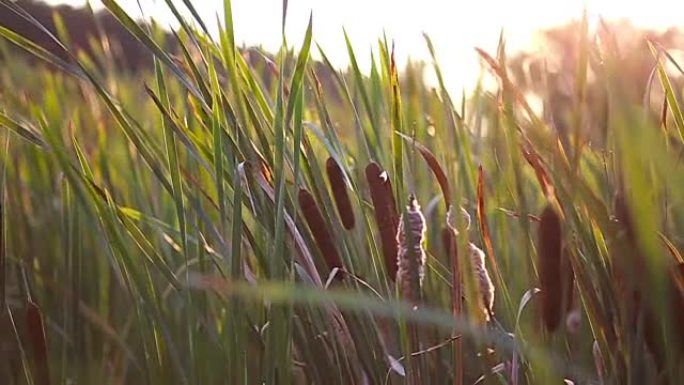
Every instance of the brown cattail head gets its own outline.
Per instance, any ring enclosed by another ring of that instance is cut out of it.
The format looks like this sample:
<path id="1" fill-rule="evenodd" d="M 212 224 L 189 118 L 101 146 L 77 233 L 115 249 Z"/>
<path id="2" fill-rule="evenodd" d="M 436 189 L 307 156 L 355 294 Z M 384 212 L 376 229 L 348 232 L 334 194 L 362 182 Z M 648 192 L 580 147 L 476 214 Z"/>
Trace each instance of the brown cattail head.
<path id="1" fill-rule="evenodd" d="M 331 157 L 329 157 L 326 162 L 326 170 L 328 179 L 330 184 L 337 210 L 343 225 L 347 230 L 354 228 L 355 220 L 350 200 L 347 190 L 344 175 L 338 163 Z"/>
<path id="2" fill-rule="evenodd" d="M 29 341 L 36 373 L 35 374 L 35 383 L 39 385 L 49 385 L 50 381 L 48 364 L 47 359 L 47 345 L 43 321 L 42 315 L 38 306 L 32 302 L 28 302 L 26 309 L 26 328 L 27 336 Z"/>
<path id="3" fill-rule="evenodd" d="M 376 162 L 371 162 L 365 169 L 366 176 L 369 187 L 374 208 L 374 214 L 380 235 L 385 265 L 390 280 L 394 281 L 397 273 L 397 265 L 396 260 L 398 252 L 398 246 L 396 240 L 396 233 L 399 220 L 394 196 L 391 184 L 386 172 Z"/>
<path id="4" fill-rule="evenodd" d="M 423 242 L 425 231 L 425 219 L 414 196 L 410 195 L 406 213 L 401 216 L 398 227 L 396 239 L 398 244 L 397 271 L 397 282 L 399 286 L 399 290 L 403 298 L 413 303 L 418 303 L 420 300 L 420 291 L 424 275 L 425 255 L 423 248 Z"/>
<path id="5" fill-rule="evenodd" d="M 561 274 L 561 244 L 562 240 L 560 219 L 558 215 L 551 206 L 547 206 L 541 215 L 538 235 L 539 269 L 542 309 L 542 319 L 547 330 L 551 332 L 555 331 L 559 325 L 563 308 L 563 278 Z"/>
<path id="6" fill-rule="evenodd" d="M 298 193 L 298 201 L 306 222 L 312 234 L 317 245 L 324 257 L 328 266 L 331 270 L 335 268 L 343 269 L 343 265 L 327 226 L 312 194 L 308 190 L 301 188 Z"/>

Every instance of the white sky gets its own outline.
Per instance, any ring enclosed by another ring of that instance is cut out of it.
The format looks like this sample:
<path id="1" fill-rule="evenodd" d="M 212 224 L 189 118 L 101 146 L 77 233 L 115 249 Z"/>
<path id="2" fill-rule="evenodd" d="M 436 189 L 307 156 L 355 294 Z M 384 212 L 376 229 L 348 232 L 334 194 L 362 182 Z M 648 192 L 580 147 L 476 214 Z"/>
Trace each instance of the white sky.
<path id="1" fill-rule="evenodd" d="M 288 43 L 299 46 L 311 11 L 314 20 L 313 32 L 314 40 L 321 45 L 333 64 L 344 68 L 348 63 L 342 28 L 346 28 L 361 68 L 367 70 L 370 66 L 370 48 L 375 49 L 377 40 L 385 30 L 389 40 L 395 40 L 397 59 L 402 66 L 408 57 L 427 60 L 429 55 L 422 36 L 425 31 L 432 38 L 447 84 L 453 93 L 459 94 L 463 87 L 471 87 L 479 71 L 478 59 L 472 47 L 479 47 L 494 53 L 500 32 L 503 28 L 509 50 L 525 48 L 533 42 L 535 32 L 542 28 L 580 18 L 585 4 L 592 21 L 600 15 L 607 19 L 628 18 L 637 26 L 652 28 L 680 26 L 684 23 L 684 0 L 467 0 L 463 1 L 431 0 L 410 1 L 402 0 L 289 0 L 286 31 Z M 282 0 L 232 0 L 233 16 L 237 44 L 260 45 L 270 51 L 277 51 L 281 40 L 280 34 L 282 11 Z M 173 17 L 164 4 L 164 0 L 140 0 L 147 17 L 152 17 L 166 25 L 174 25 Z M 216 14 L 222 15 L 223 0 L 192 0 L 207 25 L 215 24 Z M 132 14 L 139 15 L 137 0 L 119 0 L 119 4 Z M 48 0 L 52 3 L 84 4 L 86 0 Z M 181 0 L 173 0 L 180 10 L 184 8 Z M 92 0 L 93 7 L 101 7 L 99 0 Z"/>

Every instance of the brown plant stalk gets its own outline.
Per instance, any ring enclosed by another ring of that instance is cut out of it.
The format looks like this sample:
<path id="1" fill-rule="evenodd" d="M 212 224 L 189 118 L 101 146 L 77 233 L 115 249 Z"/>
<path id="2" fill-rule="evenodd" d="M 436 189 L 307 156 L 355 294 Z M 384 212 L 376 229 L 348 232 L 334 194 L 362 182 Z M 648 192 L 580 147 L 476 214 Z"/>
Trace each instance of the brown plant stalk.
<path id="1" fill-rule="evenodd" d="M 458 253 L 458 247 L 456 241 L 456 237 L 457 231 L 447 223 L 447 226 L 442 229 L 442 240 L 444 249 L 448 259 L 451 260 L 452 283 L 451 298 L 452 313 L 455 318 L 462 317 L 463 312 L 462 305 L 462 283 L 461 268 Z M 454 367 L 454 372 L 453 385 L 463 385 L 463 344 L 461 338 L 454 341 L 453 351 Z M 458 337 L 455 333 L 452 337 Z"/>

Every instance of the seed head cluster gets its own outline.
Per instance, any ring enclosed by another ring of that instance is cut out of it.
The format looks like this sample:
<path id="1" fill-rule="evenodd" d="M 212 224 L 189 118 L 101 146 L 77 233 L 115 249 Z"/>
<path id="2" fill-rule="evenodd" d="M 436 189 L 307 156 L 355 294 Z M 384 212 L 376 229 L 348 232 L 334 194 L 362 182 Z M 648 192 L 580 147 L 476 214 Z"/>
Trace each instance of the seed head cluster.
<path id="1" fill-rule="evenodd" d="M 424 275 L 425 256 L 425 252 L 423 248 L 423 241 L 425 233 L 425 219 L 413 194 L 409 199 L 406 213 L 400 218 L 397 234 L 398 251 L 397 266 L 397 281 L 401 295 L 410 302 L 415 303 L 419 302 L 420 298 L 420 291 Z"/>
<path id="2" fill-rule="evenodd" d="M 481 249 L 471 242 L 469 242 L 467 248 L 468 254 L 470 261 L 472 271 L 482 300 L 481 307 L 487 321 L 489 321 L 490 317 L 493 313 L 493 309 L 495 288 L 486 268 L 485 259 L 485 254 Z M 458 234 L 453 205 L 447 213 L 447 225 L 456 234 Z M 465 225 L 466 231 L 470 225 L 470 217 L 466 210 L 461 207 L 460 209 Z"/>

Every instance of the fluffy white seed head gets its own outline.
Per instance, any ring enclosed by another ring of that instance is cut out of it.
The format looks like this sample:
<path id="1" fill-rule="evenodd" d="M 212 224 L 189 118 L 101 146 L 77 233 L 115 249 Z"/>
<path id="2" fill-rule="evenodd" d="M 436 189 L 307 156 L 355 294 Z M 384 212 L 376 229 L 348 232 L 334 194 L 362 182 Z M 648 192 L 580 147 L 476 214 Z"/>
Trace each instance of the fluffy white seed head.
<path id="1" fill-rule="evenodd" d="M 397 231 L 397 240 L 399 248 L 397 260 L 398 267 L 397 274 L 397 282 L 403 297 L 407 300 L 415 303 L 419 301 L 420 297 L 420 289 L 422 285 L 426 255 L 423 249 L 423 243 L 425 232 L 425 219 L 420 210 L 421 209 L 414 196 L 410 196 L 407 208 L 406 215 L 401 217 Z"/>
<path id="2" fill-rule="evenodd" d="M 468 249 L 471 265 L 482 300 L 483 310 L 486 320 L 489 320 L 490 316 L 493 312 L 494 296 L 495 289 L 485 265 L 485 256 L 484 252 L 472 243 L 469 243 Z"/>

